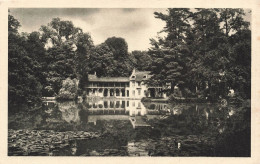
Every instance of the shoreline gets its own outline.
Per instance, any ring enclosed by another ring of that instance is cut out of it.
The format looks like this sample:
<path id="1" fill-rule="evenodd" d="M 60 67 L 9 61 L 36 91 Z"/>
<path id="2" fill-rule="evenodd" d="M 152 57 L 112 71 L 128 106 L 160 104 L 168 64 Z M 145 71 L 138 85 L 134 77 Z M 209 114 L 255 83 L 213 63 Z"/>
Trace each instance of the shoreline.
<path id="1" fill-rule="evenodd" d="M 214 100 L 209 100 L 197 98 L 176 98 L 172 100 L 169 98 L 150 98 L 144 97 L 140 99 L 141 98 L 133 98 L 125 97 L 127 98 L 119 97 L 120 98 L 114 97 L 88 97 L 84 100 L 90 101 L 105 100 L 141 100 L 141 102 L 146 102 L 165 103 L 200 103 L 205 104 L 203 103 L 212 104 L 219 103 L 224 105 L 231 104 L 240 104 L 246 102 L 251 101 L 251 99 L 248 99 L 238 102 L 237 99 L 231 98 L 231 99 Z M 75 100 L 71 99 L 56 99 L 56 97 L 42 97 L 42 101 L 44 102 L 48 101 L 49 102 L 53 102 L 57 101 L 58 102 L 75 101 L 82 102 L 84 101 L 81 96 L 77 96 L 79 97 Z M 225 101 L 223 102 L 222 100 L 223 100 Z"/>

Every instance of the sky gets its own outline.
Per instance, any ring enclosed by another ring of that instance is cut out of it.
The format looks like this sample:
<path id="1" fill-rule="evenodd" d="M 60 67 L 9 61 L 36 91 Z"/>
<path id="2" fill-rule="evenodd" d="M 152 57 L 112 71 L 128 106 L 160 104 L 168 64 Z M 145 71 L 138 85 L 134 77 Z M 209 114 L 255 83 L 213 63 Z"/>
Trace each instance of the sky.
<path id="1" fill-rule="evenodd" d="M 10 13 L 22 24 L 18 32 L 27 32 L 38 31 L 41 25 L 47 25 L 54 18 L 58 17 L 63 20 L 67 20 L 72 21 L 75 26 L 81 28 L 85 32 L 89 32 L 95 45 L 102 43 L 108 38 L 113 36 L 117 37 L 121 37 L 125 39 L 128 44 L 128 51 L 139 50 L 147 50 L 150 46 L 150 38 L 155 38 L 158 32 L 162 30 L 166 23 L 158 19 L 154 18 L 154 11 L 165 12 L 167 9 L 136 9 L 126 8 L 122 9 L 82 8 L 56 8 L 58 9 L 50 8 L 11 8 Z"/>
<path id="2" fill-rule="evenodd" d="M 166 9 L 160 8 L 156 9 L 126 8 L 62 8 L 10 8 L 10 13 L 22 24 L 18 32 L 27 32 L 38 31 L 41 25 L 47 25 L 54 18 L 58 17 L 63 20 L 67 20 L 72 21 L 75 26 L 81 28 L 85 32 L 89 32 L 95 45 L 102 43 L 108 38 L 113 36 L 117 37 L 121 37 L 125 39 L 128 44 L 128 51 L 139 50 L 148 50 L 149 47 L 151 47 L 150 43 L 150 39 L 156 37 L 158 33 L 164 28 L 165 24 L 162 20 L 155 18 L 153 13 L 156 11 L 165 13 Z M 246 19 L 250 21 L 250 15 L 247 14 Z"/>

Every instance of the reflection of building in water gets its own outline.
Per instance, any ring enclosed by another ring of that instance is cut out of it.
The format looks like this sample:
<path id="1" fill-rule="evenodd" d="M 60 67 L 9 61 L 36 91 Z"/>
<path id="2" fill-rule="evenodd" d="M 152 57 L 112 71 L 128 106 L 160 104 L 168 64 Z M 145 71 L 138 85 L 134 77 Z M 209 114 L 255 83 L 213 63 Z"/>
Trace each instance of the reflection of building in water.
<path id="1" fill-rule="evenodd" d="M 158 115 L 167 113 L 172 113 L 172 110 L 167 106 L 169 105 L 165 104 L 158 103 L 147 105 L 146 103 L 145 105 L 139 100 L 121 100 L 123 99 L 113 100 L 108 99 L 106 100 L 103 99 L 95 102 L 87 102 L 87 107 L 90 115 L 122 115 L 137 116 L 154 115 Z"/>
<path id="2" fill-rule="evenodd" d="M 71 101 L 69 102 L 58 103 L 59 109 L 62 113 L 62 119 L 65 120 L 65 121 L 70 123 L 71 122 L 79 122 L 80 120 L 79 115 L 79 111 L 77 107 L 75 102 Z"/>
<path id="3" fill-rule="evenodd" d="M 86 88 L 87 94 L 87 96 L 107 97 L 128 98 L 140 99 L 144 97 L 166 97 L 166 95 L 163 91 L 163 86 L 149 86 L 144 82 L 147 81 L 152 76 L 149 71 L 135 71 L 135 69 L 134 69 L 130 77 L 103 77 L 97 78 L 96 74 L 87 76 L 89 81 L 88 84 Z"/>
<path id="4" fill-rule="evenodd" d="M 87 102 L 87 106 L 89 113 L 88 122 L 93 122 L 95 126 L 98 119 L 99 120 L 127 120 L 129 119 L 133 126 L 134 127 L 144 127 L 149 126 L 146 122 L 147 118 L 153 118 L 149 116 L 153 116 L 154 119 L 157 115 L 157 117 L 162 114 L 168 113 L 172 113 L 169 108 L 166 104 L 161 104 L 159 103 L 148 106 L 143 104 L 140 100 L 134 99 L 136 100 L 121 100 L 123 99 L 112 100 L 108 99 L 106 100 L 103 99 L 95 102 Z"/>
<path id="5" fill-rule="evenodd" d="M 134 127 L 139 126 L 147 126 L 146 121 L 151 119 L 158 118 L 163 115 L 173 115 L 181 113 L 181 108 L 171 107 L 167 104 L 161 103 L 142 103 L 140 99 L 96 99 L 96 101 L 91 101 L 87 102 L 82 106 L 85 106 L 87 110 L 87 121 L 96 124 L 98 120 L 130 120 Z M 67 102 L 57 103 L 58 108 L 61 113 L 62 119 L 69 123 L 77 123 L 82 121 L 80 117 L 78 105 L 74 101 Z M 51 106 L 51 104 L 48 105 Z"/>

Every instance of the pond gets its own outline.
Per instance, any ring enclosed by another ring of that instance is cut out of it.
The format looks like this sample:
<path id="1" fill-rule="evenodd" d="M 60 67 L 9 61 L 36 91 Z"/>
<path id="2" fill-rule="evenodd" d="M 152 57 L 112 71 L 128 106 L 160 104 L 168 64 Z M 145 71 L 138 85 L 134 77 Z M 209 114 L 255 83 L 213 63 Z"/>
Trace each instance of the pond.
<path id="1" fill-rule="evenodd" d="M 44 102 L 41 108 L 37 110 L 24 112 L 20 112 L 8 115 L 8 155 L 11 156 L 241 156 L 246 157 L 250 156 L 251 112 L 250 105 L 232 105 L 222 106 L 219 104 L 173 104 L 146 102 L 142 102 L 139 100 L 117 99 L 101 99 L 84 102 L 59 102 L 51 101 Z"/>

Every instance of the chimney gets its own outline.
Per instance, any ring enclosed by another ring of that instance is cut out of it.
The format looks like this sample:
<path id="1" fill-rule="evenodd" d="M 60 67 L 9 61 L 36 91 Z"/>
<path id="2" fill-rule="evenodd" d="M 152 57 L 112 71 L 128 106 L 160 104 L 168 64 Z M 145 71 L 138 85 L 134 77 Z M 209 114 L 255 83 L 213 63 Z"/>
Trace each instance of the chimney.
<path id="1" fill-rule="evenodd" d="M 132 74 L 135 74 L 135 70 L 136 72 L 135 67 L 132 72 Z"/>

